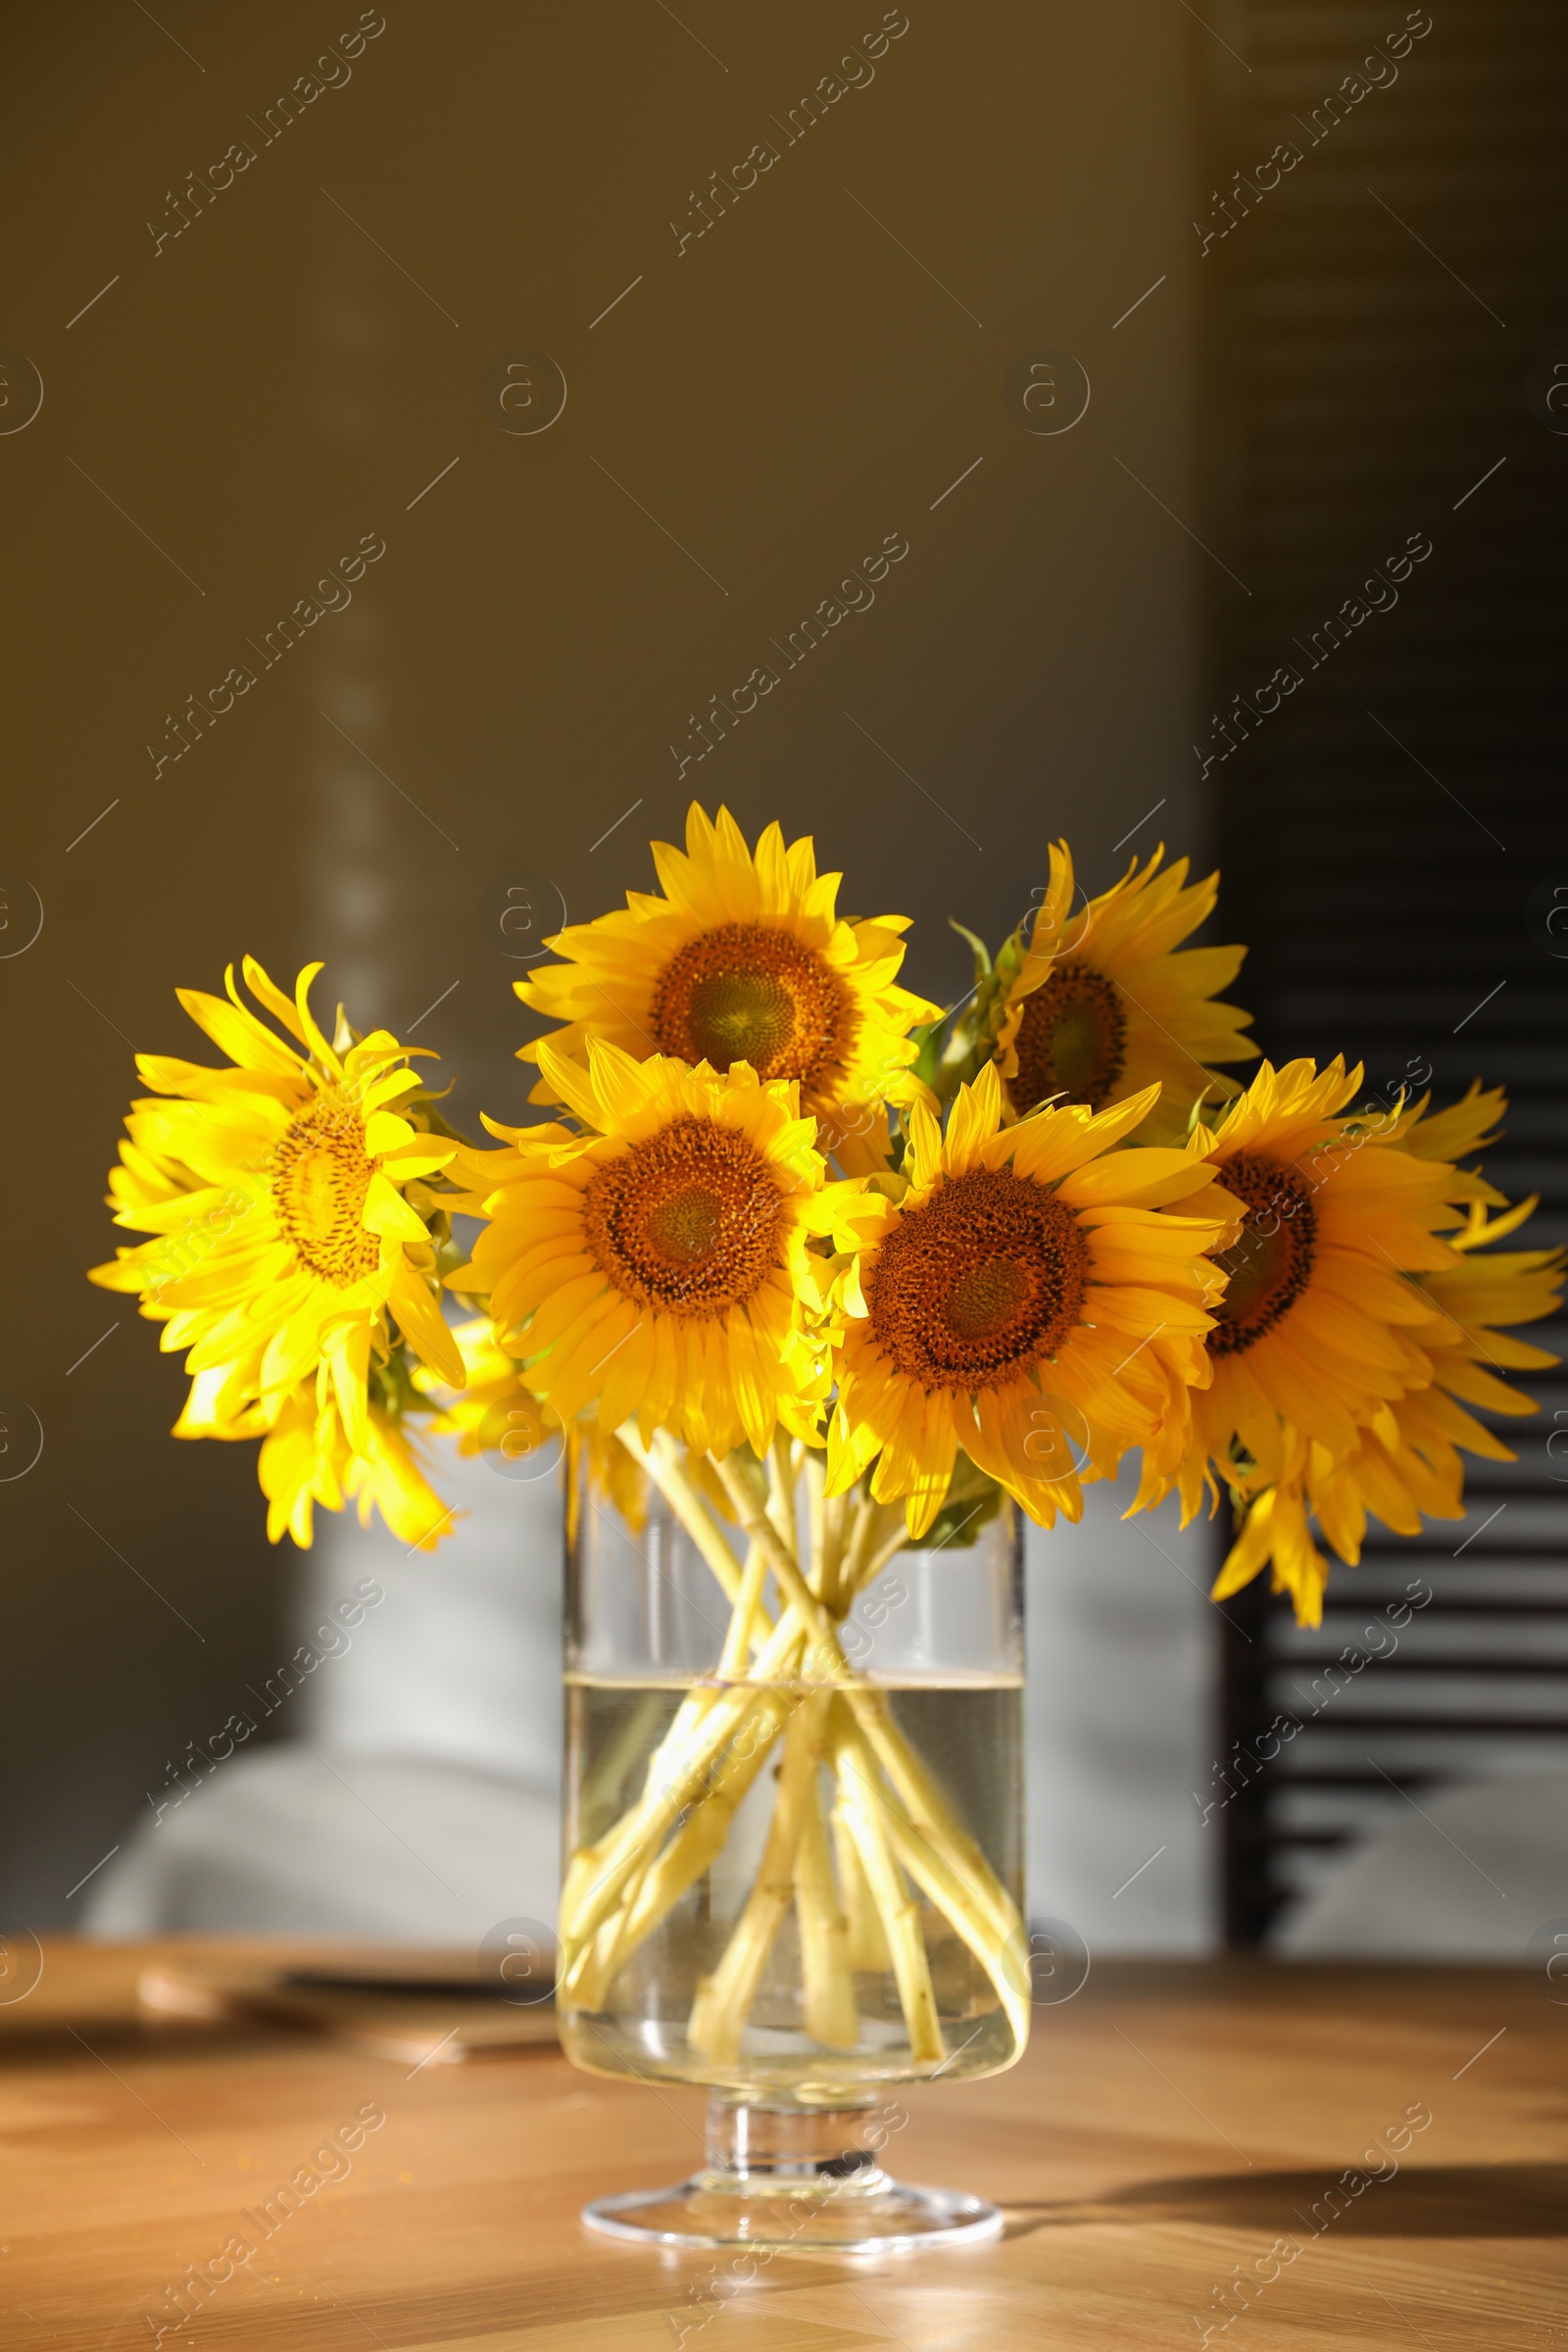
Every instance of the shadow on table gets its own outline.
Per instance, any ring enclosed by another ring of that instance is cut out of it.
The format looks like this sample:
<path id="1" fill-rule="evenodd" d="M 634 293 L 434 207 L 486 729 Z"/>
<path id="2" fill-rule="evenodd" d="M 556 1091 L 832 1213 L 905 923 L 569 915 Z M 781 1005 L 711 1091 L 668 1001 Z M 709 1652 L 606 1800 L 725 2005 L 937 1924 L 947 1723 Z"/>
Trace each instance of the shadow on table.
<path id="1" fill-rule="evenodd" d="M 1304 2242 L 1330 2231 L 1337 2238 L 1446 2237 L 1553 2238 L 1568 2236 L 1568 2164 L 1520 2164 L 1410 2168 L 1386 2180 L 1364 2180 L 1360 2194 L 1350 2194 L 1333 2172 L 1260 2172 L 1169 2179 L 1136 2184 L 1108 2198 L 1078 2204 L 1007 2206 L 1009 2234 L 1021 2234 L 1054 2225 L 1126 2221 L 1138 2218 L 1201 2226 L 1245 2228 Z"/>

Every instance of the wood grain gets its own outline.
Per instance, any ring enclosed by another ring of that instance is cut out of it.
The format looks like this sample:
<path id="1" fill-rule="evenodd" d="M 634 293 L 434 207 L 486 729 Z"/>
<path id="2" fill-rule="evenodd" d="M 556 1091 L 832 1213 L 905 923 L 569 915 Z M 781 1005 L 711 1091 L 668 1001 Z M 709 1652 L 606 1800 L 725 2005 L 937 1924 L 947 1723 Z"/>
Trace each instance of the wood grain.
<path id="1" fill-rule="evenodd" d="M 152 2344 L 161 2308 L 170 2344 L 231 2352 L 549 2352 L 578 2346 L 627 2352 L 837 2352 L 902 2344 L 909 2352 L 1150 2352 L 1200 2342 L 1239 2352 L 1542 2347 L 1568 2342 L 1568 2016 L 1537 1979 L 1510 1972 L 1102 1965 L 1076 2001 L 1039 2011 L 1027 2060 L 1006 2077 L 911 2092 L 889 2157 L 904 2177 L 985 2192 L 1008 2210 L 1004 2242 L 850 2264 L 787 2254 L 737 2277 L 721 2257 L 681 2257 L 606 2244 L 582 2231 L 576 2214 L 589 2195 L 678 2178 L 700 2153 L 700 2099 L 582 2077 L 547 2046 L 469 2066 L 414 2068 L 273 2027 L 150 2019 L 136 2012 L 135 1980 L 147 1966 L 220 1953 L 213 1944 L 97 1947 L 55 1942 L 31 1996 L 0 2009 L 0 2343 L 11 2352 L 110 2352 Z M 165 2290 L 246 2233 L 259 2248 L 176 2333 Z M 1256 2281 L 1249 2308 L 1226 2328 L 1216 2296 L 1240 2267 Z M 352 2153 L 312 2161 L 364 2109 L 385 2116 Z M 275 2228 L 254 2218 L 304 2167 L 340 2176 L 274 2207 Z M 1411 2109 L 1431 2116 L 1396 2158 L 1366 2155 Z M 1363 2186 L 1327 2194 L 1348 2170 Z"/>

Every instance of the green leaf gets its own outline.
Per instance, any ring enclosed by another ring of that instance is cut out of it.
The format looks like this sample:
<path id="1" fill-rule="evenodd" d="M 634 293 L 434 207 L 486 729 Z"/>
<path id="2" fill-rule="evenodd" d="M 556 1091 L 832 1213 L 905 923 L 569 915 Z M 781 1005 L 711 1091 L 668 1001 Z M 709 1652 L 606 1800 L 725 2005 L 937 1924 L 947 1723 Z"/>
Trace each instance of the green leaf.
<path id="1" fill-rule="evenodd" d="M 950 928 L 968 943 L 973 953 L 975 973 L 977 982 L 989 975 L 992 969 L 992 958 L 984 942 L 975 934 L 955 918 L 949 917 Z"/>

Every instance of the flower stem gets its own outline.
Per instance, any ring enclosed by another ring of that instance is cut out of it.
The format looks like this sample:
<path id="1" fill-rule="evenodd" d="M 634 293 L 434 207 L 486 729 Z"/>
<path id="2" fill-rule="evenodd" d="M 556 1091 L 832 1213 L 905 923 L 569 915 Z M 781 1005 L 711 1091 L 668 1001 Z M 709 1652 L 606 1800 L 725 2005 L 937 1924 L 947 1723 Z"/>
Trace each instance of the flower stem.
<path id="1" fill-rule="evenodd" d="M 737 1680 L 747 1674 L 755 1642 L 754 1623 L 761 1606 L 761 1595 L 768 1566 L 766 1555 L 759 1545 L 751 1544 L 716 1671 L 719 1681 Z"/>
<path id="2" fill-rule="evenodd" d="M 903 1504 L 877 1504 L 868 1498 L 858 1509 L 840 1574 L 842 1607 L 845 1611 L 873 1574 L 906 1542 Z"/>
<path id="3" fill-rule="evenodd" d="M 650 1760 L 644 1793 L 604 1838 L 572 1855 L 563 1891 L 560 1916 L 562 1938 L 573 1944 L 588 1939 L 622 1898 L 628 1882 L 646 1872 L 679 1815 L 706 1795 L 705 1786 L 719 1758 L 759 1707 L 778 1700 L 778 1692 L 767 1688 L 787 1671 L 800 1643 L 800 1630 L 786 1615 L 758 1652 L 755 1682 L 734 1684 L 716 1692 L 709 1686 L 684 1699 L 668 1735 Z"/>
<path id="4" fill-rule="evenodd" d="M 655 1433 L 655 1449 L 643 1448 L 634 1424 L 628 1421 L 617 1435 L 623 1446 L 660 1490 L 718 1580 L 732 1605 L 738 1598 L 742 1572 L 729 1545 L 695 1485 L 662 1431 Z"/>
<path id="5" fill-rule="evenodd" d="M 990 1976 L 1020 2044 L 1028 2037 L 1029 1987 L 1023 1925 L 1017 1911 L 979 1851 L 946 1816 L 945 1809 L 926 1803 L 922 1822 L 911 1821 L 899 1804 L 884 1802 L 883 1815 L 890 1842 L 899 1861 L 956 1931 Z M 845 1748 L 858 1749 L 861 1778 L 875 1784 L 876 1769 L 865 1735 L 850 1706 L 841 1697 L 835 1745 L 842 1774 Z"/>
<path id="6" fill-rule="evenodd" d="M 826 1682 L 851 1673 L 832 1619 L 802 1575 L 792 1549 L 787 1547 L 772 1520 L 762 1510 L 744 1473 L 730 1455 L 715 1466 L 748 1536 L 765 1551 L 781 1594 L 809 1635 L 811 1645 L 806 1662 L 810 1680 Z"/>
<path id="7" fill-rule="evenodd" d="M 855 1742 L 842 1741 L 836 1754 L 841 1809 L 878 1911 L 887 1940 L 909 2039 L 911 2057 L 917 2064 L 940 2063 L 945 2053 L 917 1906 L 908 1894 L 889 1845 L 883 1808 L 874 1783 Z"/>
<path id="8" fill-rule="evenodd" d="M 738 1740 L 713 1771 L 707 1790 L 691 1804 L 687 1818 L 662 1852 L 651 1838 L 622 1889 L 619 1905 L 573 1955 L 562 1977 L 563 1988 L 574 2003 L 591 2010 L 599 2009 L 617 1971 L 712 1863 L 724 1846 L 738 1808 L 761 1771 L 788 1713 L 788 1703 L 778 1691 L 769 1691 L 754 1704 L 743 1726 L 745 1740 Z M 567 1933 L 563 1902 L 563 1936 Z"/>
<path id="9" fill-rule="evenodd" d="M 860 2035 L 851 1960 L 849 1928 L 834 1881 L 817 1775 L 812 1777 L 795 1858 L 795 1899 L 799 1926 L 806 2031 L 823 2047 L 844 2050 L 854 2049 Z"/>
<path id="10" fill-rule="evenodd" d="M 906 1540 L 901 1509 L 823 1496 L 815 1458 L 781 1436 L 761 1469 L 735 1454 L 714 1465 L 749 1545 L 742 1567 L 711 1507 L 662 1431 L 646 1449 L 630 1428 L 621 1437 L 717 1576 L 733 1609 L 714 1679 L 687 1692 L 648 1768 L 643 1794 L 596 1844 L 573 1854 L 562 1902 L 562 1999 L 575 2008 L 599 2009 L 632 1954 L 720 1855 L 740 1806 L 783 1735 L 778 1790 L 758 1875 L 717 1964 L 700 1985 L 687 2028 L 690 2046 L 719 2065 L 735 2063 L 774 1941 L 793 1901 L 798 1915 L 806 2030 L 823 2048 L 853 2050 L 861 2036 L 853 1970 L 893 1971 L 914 2063 L 926 2067 L 945 2056 L 918 1896 L 945 1917 L 990 1977 L 1020 2044 L 1029 2025 L 1022 1926 L 1014 1904 L 899 1727 L 889 1693 L 853 1673 L 838 1636 L 842 1616 Z M 838 1780 L 832 1819 L 838 1885 L 817 1783 L 825 1759 Z M 808 1567 L 799 1558 L 798 1480 L 807 1477 L 811 1548 Z M 770 1571 L 783 1605 L 775 1622 L 760 1597 Z"/>
<path id="11" fill-rule="evenodd" d="M 967 1902 L 984 1912 L 1003 1945 L 1019 1925 L 1017 1911 L 975 1841 L 956 1822 L 890 1713 L 886 1693 L 856 1684 L 841 1693 L 858 1729 L 901 1797 L 909 1829 L 936 1852 L 950 1856 L 958 1871 L 959 1883 L 968 1888 Z"/>
<path id="12" fill-rule="evenodd" d="M 841 1786 L 832 1813 L 833 1841 L 848 1929 L 849 1962 L 852 1970 L 882 1974 L 891 1970 L 892 1960 L 882 1923 L 863 1871 L 844 1807 Z"/>
<path id="13" fill-rule="evenodd" d="M 758 1876 L 716 1969 L 699 1986 L 688 2026 L 688 2041 L 712 2059 L 731 2064 L 739 2054 L 740 2043 L 773 1941 L 794 1897 L 796 1856 L 821 1757 L 823 1707 L 815 1696 L 798 1705 L 787 1726 L 775 1806 Z"/>

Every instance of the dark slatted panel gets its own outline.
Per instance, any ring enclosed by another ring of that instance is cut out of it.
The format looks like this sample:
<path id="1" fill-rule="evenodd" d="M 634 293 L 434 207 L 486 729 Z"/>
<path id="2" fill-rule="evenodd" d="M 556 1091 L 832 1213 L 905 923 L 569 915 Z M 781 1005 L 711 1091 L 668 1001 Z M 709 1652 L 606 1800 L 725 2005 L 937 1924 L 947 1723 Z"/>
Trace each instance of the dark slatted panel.
<path id="1" fill-rule="evenodd" d="M 1199 266 L 1209 307 L 1214 709 L 1198 756 L 1217 793 L 1227 906 L 1237 931 L 1255 942 L 1241 992 L 1274 1059 L 1346 1048 L 1379 1093 L 1427 1068 L 1441 1102 L 1478 1075 L 1508 1087 L 1511 1106 L 1495 1181 L 1513 1195 L 1540 1192 L 1534 1239 L 1568 1240 L 1568 963 L 1551 955 L 1538 900 L 1554 874 L 1568 886 L 1568 440 L 1546 429 L 1526 401 L 1531 368 L 1555 350 L 1568 362 L 1568 9 L 1524 0 L 1444 0 L 1396 78 L 1363 95 L 1331 129 L 1323 107 L 1405 12 L 1382 1 L 1285 6 L 1250 0 L 1203 17 L 1251 72 L 1201 40 L 1211 74 L 1208 185 L 1252 168 L 1293 138 L 1301 158 Z M 1476 1465 L 1464 1525 L 1372 1543 L 1359 1571 L 1338 1571 L 1318 1635 L 1298 1634 L 1259 1587 L 1228 1605 L 1222 1751 L 1251 1754 L 1281 1713 L 1303 1727 L 1225 1807 L 1229 1935 L 1255 1942 L 1287 1904 L 1371 1824 L 1405 1810 L 1406 1794 L 1457 1778 L 1568 1763 L 1568 1382 L 1550 1375 L 1532 1384 L 1547 1409 L 1521 1439 L 1517 1465 Z M 1432 544 L 1405 580 L 1362 590 L 1410 538 Z M 1392 598 L 1330 642 L 1324 625 L 1348 598 Z M 1256 694 L 1286 663 L 1301 682 L 1270 713 Z M 1432 1596 L 1399 1623 L 1406 1587 Z"/>

